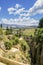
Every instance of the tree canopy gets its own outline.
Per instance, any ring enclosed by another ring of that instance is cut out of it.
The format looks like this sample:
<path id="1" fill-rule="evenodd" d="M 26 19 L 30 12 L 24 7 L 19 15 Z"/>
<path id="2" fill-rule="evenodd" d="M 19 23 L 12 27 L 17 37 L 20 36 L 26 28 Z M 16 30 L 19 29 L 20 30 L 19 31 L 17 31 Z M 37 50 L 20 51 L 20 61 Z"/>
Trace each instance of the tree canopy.
<path id="1" fill-rule="evenodd" d="M 43 28 L 43 18 L 41 18 L 39 22 L 39 28 Z"/>

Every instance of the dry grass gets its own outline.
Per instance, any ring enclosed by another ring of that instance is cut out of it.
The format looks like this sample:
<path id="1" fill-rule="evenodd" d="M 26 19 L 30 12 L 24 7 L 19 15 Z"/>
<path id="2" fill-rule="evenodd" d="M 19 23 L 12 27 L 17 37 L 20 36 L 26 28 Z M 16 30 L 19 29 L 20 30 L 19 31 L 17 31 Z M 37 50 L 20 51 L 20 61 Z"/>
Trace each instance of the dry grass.
<path id="1" fill-rule="evenodd" d="M 34 28 L 32 29 L 25 29 L 23 32 L 24 35 L 29 35 L 27 36 L 31 35 L 34 35 L 35 28 L 34 30 Z"/>

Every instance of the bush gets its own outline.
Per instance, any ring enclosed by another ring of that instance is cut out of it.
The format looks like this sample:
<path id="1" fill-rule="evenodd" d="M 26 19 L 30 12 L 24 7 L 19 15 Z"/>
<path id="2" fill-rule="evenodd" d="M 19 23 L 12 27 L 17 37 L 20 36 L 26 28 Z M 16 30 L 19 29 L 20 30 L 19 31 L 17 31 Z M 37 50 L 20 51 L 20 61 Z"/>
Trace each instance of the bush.
<path id="1" fill-rule="evenodd" d="M 12 45 L 12 43 L 10 42 L 5 42 L 4 45 L 5 43 L 6 50 L 7 50 L 11 49 Z"/>
<path id="2" fill-rule="evenodd" d="M 28 46 L 25 40 L 21 40 L 20 43 L 22 44 L 20 44 L 23 51 L 25 52 L 28 47 Z"/>
<path id="3" fill-rule="evenodd" d="M 18 37 L 14 36 L 16 37 L 13 37 L 11 41 L 12 41 L 13 45 L 17 45 L 19 42 L 19 41 Z"/>
<path id="4" fill-rule="evenodd" d="M 21 44 L 22 50 L 25 51 L 26 51 L 26 46 L 23 44 Z"/>
<path id="5" fill-rule="evenodd" d="M 16 36 L 15 41 L 15 43 L 18 44 L 19 42 L 19 40 Z"/>

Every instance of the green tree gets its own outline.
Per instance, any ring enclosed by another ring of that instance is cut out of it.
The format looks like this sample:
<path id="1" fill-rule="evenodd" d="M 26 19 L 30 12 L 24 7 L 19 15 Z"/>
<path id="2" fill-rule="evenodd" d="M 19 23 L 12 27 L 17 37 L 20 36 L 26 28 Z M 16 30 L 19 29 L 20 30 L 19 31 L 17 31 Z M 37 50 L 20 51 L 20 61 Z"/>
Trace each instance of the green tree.
<path id="1" fill-rule="evenodd" d="M 13 31 L 11 26 L 9 29 L 7 26 L 6 31 L 6 35 L 12 34 Z"/>
<path id="2" fill-rule="evenodd" d="M 2 28 L 2 24 L 0 24 L 0 28 Z"/>
<path id="3" fill-rule="evenodd" d="M 39 22 L 39 28 L 43 28 L 43 18 L 41 18 Z"/>

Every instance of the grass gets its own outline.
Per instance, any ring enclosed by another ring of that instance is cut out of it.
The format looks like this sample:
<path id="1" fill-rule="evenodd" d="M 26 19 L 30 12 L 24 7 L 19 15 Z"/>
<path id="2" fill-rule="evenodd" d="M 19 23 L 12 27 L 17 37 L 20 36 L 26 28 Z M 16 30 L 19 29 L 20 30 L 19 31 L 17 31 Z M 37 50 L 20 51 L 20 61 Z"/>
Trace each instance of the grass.
<path id="1" fill-rule="evenodd" d="M 35 28 L 34 30 L 34 28 L 32 29 L 26 29 L 23 31 L 23 35 L 28 35 L 26 36 L 34 35 Z"/>

